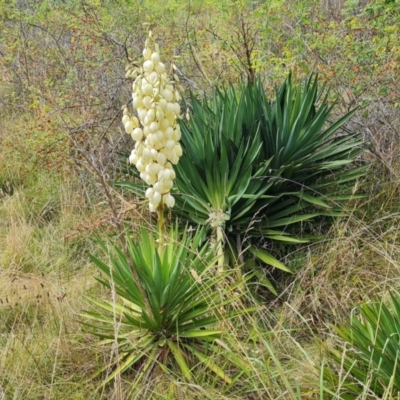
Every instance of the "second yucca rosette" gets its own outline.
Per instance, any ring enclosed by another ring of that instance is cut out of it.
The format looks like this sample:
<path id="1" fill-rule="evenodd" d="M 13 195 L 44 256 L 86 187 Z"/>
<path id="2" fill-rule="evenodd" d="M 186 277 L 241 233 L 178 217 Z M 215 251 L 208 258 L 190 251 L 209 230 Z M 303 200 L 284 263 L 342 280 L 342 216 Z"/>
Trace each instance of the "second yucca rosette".
<path id="1" fill-rule="evenodd" d="M 179 94 L 174 87 L 175 81 L 171 81 L 168 77 L 165 66 L 160 60 L 158 44 L 152 42 L 152 36 L 150 32 L 143 51 L 144 61 L 142 67 L 134 69 L 128 68 L 127 76 L 134 78 L 132 99 L 134 109 L 136 109 L 138 118 L 129 114 L 128 107 L 124 107 L 124 114 L 122 120 L 126 131 L 136 143 L 129 158 L 130 163 L 135 165 L 142 179 L 150 186 L 146 191 L 146 196 L 149 200 L 149 210 L 154 213 L 162 203 L 169 207 L 173 207 L 176 201 L 170 192 L 176 175 L 172 165 L 177 164 L 182 153 L 182 149 L 179 142 L 181 135 L 180 128 L 177 119 L 180 115 Z"/>

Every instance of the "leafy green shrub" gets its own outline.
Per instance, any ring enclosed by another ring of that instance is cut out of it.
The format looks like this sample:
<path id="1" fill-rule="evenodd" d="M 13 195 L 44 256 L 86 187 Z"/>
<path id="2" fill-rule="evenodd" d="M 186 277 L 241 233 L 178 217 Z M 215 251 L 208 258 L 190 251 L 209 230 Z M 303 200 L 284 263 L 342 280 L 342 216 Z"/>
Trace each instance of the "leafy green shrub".
<path id="1" fill-rule="evenodd" d="M 116 301 L 105 301 L 89 300 L 100 310 L 84 313 L 85 317 L 93 320 L 94 333 L 103 339 L 102 344 L 111 344 L 117 342 L 118 350 L 116 359 L 112 363 L 113 371 L 104 381 L 104 385 L 118 374 L 134 367 L 137 373 L 134 379 L 134 385 L 138 384 L 158 366 L 177 366 L 183 377 L 190 380 L 194 379 L 192 368 L 195 360 L 199 361 L 229 384 L 232 380 L 222 368 L 214 363 L 210 355 L 222 342 L 220 338 L 223 332 L 222 321 L 244 311 L 228 313 L 227 307 L 241 297 L 240 282 L 232 284 L 227 283 L 225 274 L 215 274 L 214 266 L 216 260 L 208 245 L 198 248 L 200 236 L 191 237 L 186 235 L 179 237 L 176 229 L 171 229 L 162 249 L 150 232 L 142 230 L 139 242 L 135 243 L 126 236 L 127 254 L 115 245 L 101 243 L 105 251 L 110 256 L 111 266 L 92 256 L 93 261 L 111 280 L 98 279 L 107 288 L 115 287 L 118 297 Z M 107 365 L 104 370 L 111 366 Z"/>
<path id="2" fill-rule="evenodd" d="M 351 318 L 349 325 L 335 329 L 339 336 L 346 341 L 347 345 L 344 351 L 338 347 L 329 350 L 336 368 L 326 367 L 323 372 L 326 382 L 333 387 L 341 386 L 344 392 L 341 398 L 346 399 L 356 399 L 362 393 L 368 393 L 382 399 L 382 395 L 396 396 L 400 394 L 400 366 L 399 362 L 400 352 L 400 296 L 391 294 L 389 305 L 385 305 L 383 301 L 378 299 L 371 303 L 362 305 L 359 310 L 360 314 Z M 335 368 L 342 370 L 342 380 L 339 385 L 340 378 Z"/>

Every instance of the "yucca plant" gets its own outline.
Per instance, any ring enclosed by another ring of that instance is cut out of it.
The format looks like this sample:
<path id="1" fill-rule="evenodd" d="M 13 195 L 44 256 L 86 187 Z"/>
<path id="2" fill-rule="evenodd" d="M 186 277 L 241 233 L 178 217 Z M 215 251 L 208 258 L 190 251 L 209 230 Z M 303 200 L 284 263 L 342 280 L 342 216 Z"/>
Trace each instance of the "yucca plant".
<path id="1" fill-rule="evenodd" d="M 326 366 L 323 371 L 327 389 L 338 387 L 339 379 L 342 390 L 341 398 L 348 400 L 358 399 L 361 393 L 367 393 L 373 398 L 393 398 L 400 395 L 400 296 L 391 294 L 388 306 L 380 299 L 361 306 L 358 314 L 352 317 L 348 326 L 334 328 L 336 332 L 346 342 L 345 351 L 338 346 L 328 349 L 335 366 Z M 339 369 L 342 376 L 338 376 Z M 328 390 L 326 395 L 330 394 Z"/>
<path id="2" fill-rule="evenodd" d="M 338 132 L 355 111 L 351 112 L 334 123 L 330 123 L 333 105 L 329 105 L 327 94 L 318 88 L 318 76 L 311 76 L 303 83 L 295 83 L 290 74 L 281 87 L 276 90 L 276 97 L 272 103 L 267 98 L 260 79 L 236 89 L 231 86 L 225 90 L 215 89 L 211 97 L 199 100 L 192 94 L 190 100 L 190 121 L 180 120 L 183 154 L 176 168 L 176 188 L 173 193 L 177 203 L 172 212 L 185 223 L 206 226 L 225 247 L 225 254 L 233 253 L 249 265 L 254 256 L 269 265 L 288 271 L 286 267 L 263 248 L 267 240 L 288 243 L 305 243 L 310 237 L 298 235 L 292 227 L 319 216 L 332 216 L 343 215 L 344 204 L 352 197 L 355 181 L 366 173 L 366 166 L 356 167 L 352 163 L 366 149 L 366 144 L 358 134 Z M 141 195 L 144 190 L 132 183 L 120 184 Z"/>
<path id="3" fill-rule="evenodd" d="M 282 86 L 276 90 L 275 100 L 271 105 L 266 97 L 260 79 L 256 83 L 254 89 L 254 101 L 258 108 L 258 113 L 261 120 L 260 127 L 263 145 L 262 156 L 265 160 L 272 157 L 271 168 L 276 169 L 284 168 L 283 176 L 285 179 L 274 189 L 280 191 L 284 188 L 302 192 L 301 185 L 306 189 L 300 198 L 322 206 L 325 200 L 342 202 L 352 196 L 352 190 L 355 180 L 364 174 L 366 166 L 356 167 L 350 164 L 363 153 L 367 145 L 358 133 L 338 132 L 341 127 L 352 117 L 356 109 L 351 111 L 333 123 L 330 120 L 335 103 L 329 104 L 328 97 L 328 91 L 323 87 L 318 89 L 318 75 L 311 75 L 302 83 L 294 83 L 290 73 Z M 337 193 L 329 193 L 319 194 L 322 189 L 331 185 L 342 186 L 342 196 L 336 197 Z M 305 196 L 307 191 L 313 198 Z"/>
<path id="4" fill-rule="evenodd" d="M 175 366 L 183 378 L 190 380 L 196 380 L 192 369 L 195 364 L 202 363 L 220 378 L 229 384 L 233 381 L 224 370 L 213 362 L 210 354 L 218 350 L 218 346 L 225 346 L 222 337 L 224 330 L 221 321 L 248 310 L 229 312 L 229 305 L 239 299 L 245 293 L 240 288 L 242 282 L 228 283 L 225 274 L 215 274 L 213 270 L 217 261 L 207 243 L 199 247 L 200 235 L 179 237 L 178 230 L 173 228 L 165 239 L 164 248 L 160 249 L 159 243 L 149 232 L 142 230 L 137 242 L 126 236 L 127 252 L 122 251 L 116 244 L 100 242 L 104 250 L 111 260 L 109 265 L 95 257 L 91 257 L 94 262 L 109 279 L 97 279 L 108 288 L 114 287 L 118 296 L 116 301 L 100 301 L 89 298 L 90 302 L 98 310 L 85 312 L 84 317 L 92 322 L 87 323 L 102 340 L 99 345 L 117 344 L 118 349 L 116 358 L 110 364 L 105 366 L 100 373 L 111 368 L 112 372 L 103 380 L 104 385 L 117 375 L 130 369 L 136 372 L 133 382 L 134 386 L 147 377 L 159 366 L 164 369 Z M 235 363 L 245 369 L 245 363 L 241 364 L 239 358 L 231 355 Z M 228 350 L 224 347 L 224 356 L 229 359 Z"/>
<path id="5" fill-rule="evenodd" d="M 192 113 L 189 122 L 181 121 L 182 139 L 184 154 L 177 169 L 177 206 L 174 210 L 183 220 L 208 225 L 212 228 L 222 228 L 229 244 L 239 244 L 238 252 L 244 248 L 268 264 L 284 269 L 283 265 L 263 250 L 254 246 L 260 238 L 291 243 L 303 242 L 308 238 L 292 236 L 289 226 L 322 215 L 339 215 L 338 210 L 343 211 L 343 204 L 353 195 L 354 182 L 365 174 L 366 166 L 355 167 L 351 164 L 365 149 L 366 145 L 358 134 L 337 132 L 353 114 L 354 110 L 332 124 L 327 123 L 334 105 L 328 105 L 328 97 L 324 90 L 319 90 L 317 76 L 311 76 L 303 83 L 294 83 L 290 74 L 282 86 L 276 90 L 276 97 L 272 104 L 268 101 L 261 80 L 235 90 L 232 86 L 224 91 L 215 90 L 212 98 L 199 101 L 192 95 L 191 99 Z M 243 243 L 246 238 L 251 239 Z"/>

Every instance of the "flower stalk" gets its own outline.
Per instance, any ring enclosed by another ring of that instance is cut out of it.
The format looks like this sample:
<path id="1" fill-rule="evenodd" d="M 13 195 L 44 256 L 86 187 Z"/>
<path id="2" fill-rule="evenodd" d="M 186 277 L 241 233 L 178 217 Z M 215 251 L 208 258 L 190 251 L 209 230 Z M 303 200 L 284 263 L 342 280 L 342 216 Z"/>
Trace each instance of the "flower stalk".
<path id="1" fill-rule="evenodd" d="M 143 51 L 144 62 L 141 68 L 129 67 L 126 77 L 134 78 L 132 99 L 134 108 L 137 113 L 137 117 L 130 114 L 127 107 L 124 108 L 124 114 L 122 120 L 126 131 L 136 142 L 128 161 L 135 165 L 140 174 L 141 179 L 145 181 L 149 186 L 145 193 L 149 203 L 149 211 L 154 212 L 159 211 L 160 217 L 165 204 L 169 209 L 175 205 L 175 199 L 170 193 L 176 175 L 173 166 L 178 163 L 182 150 L 180 143 L 181 133 L 177 120 L 180 114 L 180 95 L 174 87 L 177 77 L 172 82 L 168 77 L 165 66 L 160 60 L 159 49 L 157 44 L 153 42 L 151 30 Z"/>
<path id="2" fill-rule="evenodd" d="M 223 272 L 224 268 L 224 234 L 223 229 L 221 226 L 217 226 L 216 229 L 217 248 L 218 264 L 218 272 Z"/>

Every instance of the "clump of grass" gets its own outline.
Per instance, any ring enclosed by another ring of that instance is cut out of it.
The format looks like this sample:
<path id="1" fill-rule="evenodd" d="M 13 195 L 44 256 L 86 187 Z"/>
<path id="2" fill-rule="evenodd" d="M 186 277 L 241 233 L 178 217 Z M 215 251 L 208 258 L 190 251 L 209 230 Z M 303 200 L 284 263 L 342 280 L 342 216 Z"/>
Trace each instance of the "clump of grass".
<path id="1" fill-rule="evenodd" d="M 80 330 L 74 310 L 82 306 L 80 296 L 94 283 L 89 280 L 89 272 L 69 283 L 57 280 L 53 277 L 39 279 L 32 276 L 25 276 L 9 280 L 9 288 L 5 295 L 8 301 L 1 305 L 1 322 L 5 329 L 0 336 L 0 360 L 0 384 L 8 398 L 20 399 L 67 398 L 98 398 L 92 394 L 94 382 L 87 382 L 87 372 L 96 370 L 96 353 L 92 351 L 89 340 Z"/>
<path id="2" fill-rule="evenodd" d="M 88 371 L 94 372 L 98 367 L 98 351 L 91 346 L 91 339 L 81 331 L 81 325 L 77 323 L 76 311 L 84 308 L 82 294 L 93 293 L 100 298 L 102 295 L 93 277 L 95 273 L 90 265 L 86 255 L 92 245 L 84 230 L 72 240 L 66 240 L 66 236 L 95 212 L 87 207 L 84 194 L 75 178 L 43 172 L 19 181 L 19 172 L 9 165 L 9 179 L 19 184 L 2 197 L 0 205 L 0 283 L 0 385 L 7 398 L 20 399 L 68 398 L 81 399 L 99 399 L 98 394 L 94 394 L 93 387 L 96 383 L 87 381 Z"/>

